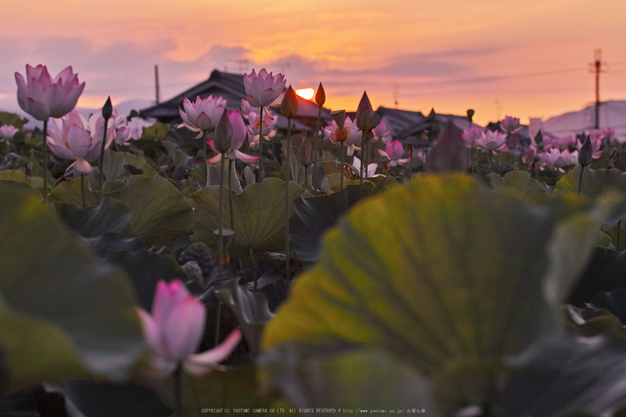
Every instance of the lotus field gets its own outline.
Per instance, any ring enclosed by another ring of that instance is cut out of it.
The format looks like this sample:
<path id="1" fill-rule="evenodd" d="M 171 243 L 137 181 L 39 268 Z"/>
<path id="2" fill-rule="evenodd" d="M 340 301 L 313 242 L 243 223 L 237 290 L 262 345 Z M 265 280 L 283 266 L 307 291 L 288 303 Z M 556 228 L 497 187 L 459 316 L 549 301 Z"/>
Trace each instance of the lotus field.
<path id="1" fill-rule="evenodd" d="M 432 137 L 396 137 L 388 120 L 378 116 L 365 93 L 354 115 L 340 109 L 308 131 L 295 128 L 299 100 L 283 75 L 254 70 L 244 76 L 246 98 L 235 107 L 221 96 L 186 98 L 179 107 L 182 124 L 157 123 L 138 134 L 108 101 L 87 119 L 74 108 L 85 86 L 69 66 L 53 79 L 45 66 L 27 66 L 25 74 L 15 73 L 18 104 L 44 128 L 26 130 L 21 116 L 0 112 L 0 366 L 0 416 L 120 417 L 273 414 L 305 415 L 348 414 L 455 416 L 625 416 L 626 406 L 626 148 L 611 130 L 582 132 L 573 137 L 554 137 L 534 118 L 524 131 L 517 118 L 508 116 L 488 129 L 472 124 L 472 109 L 462 127 L 450 121 Z M 326 95 L 321 83 L 312 102 L 320 115 Z M 278 117 L 287 118 L 287 129 L 278 129 Z"/>

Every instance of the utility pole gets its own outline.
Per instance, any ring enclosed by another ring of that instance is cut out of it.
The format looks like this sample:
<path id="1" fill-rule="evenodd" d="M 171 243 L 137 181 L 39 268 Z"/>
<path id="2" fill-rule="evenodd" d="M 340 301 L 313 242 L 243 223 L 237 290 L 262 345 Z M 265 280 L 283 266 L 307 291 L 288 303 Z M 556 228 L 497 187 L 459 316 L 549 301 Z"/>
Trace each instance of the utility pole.
<path id="1" fill-rule="evenodd" d="M 398 96 L 399 96 L 398 92 L 400 85 L 395 85 L 394 88 L 393 97 L 394 95 L 394 101 L 395 109 L 399 108 L 398 107 Z"/>
<path id="2" fill-rule="evenodd" d="M 156 104 L 158 105 L 160 102 L 160 96 L 159 79 L 158 64 L 155 64 L 155 86 Z"/>
<path id="3" fill-rule="evenodd" d="M 601 101 L 600 100 L 599 84 L 600 80 L 600 73 L 604 71 L 605 65 L 602 61 L 602 50 L 599 48 L 594 50 L 594 62 L 590 64 L 590 72 L 595 73 L 595 93 L 596 97 L 595 102 L 595 129 L 599 129 L 600 127 L 599 113 Z"/>

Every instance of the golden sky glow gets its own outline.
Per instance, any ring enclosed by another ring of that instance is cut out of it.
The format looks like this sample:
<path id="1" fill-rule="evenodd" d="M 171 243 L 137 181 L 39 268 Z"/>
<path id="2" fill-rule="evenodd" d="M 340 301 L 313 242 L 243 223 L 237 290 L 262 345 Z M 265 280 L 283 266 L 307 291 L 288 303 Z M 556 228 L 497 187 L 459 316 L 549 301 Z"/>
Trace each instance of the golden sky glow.
<path id="1" fill-rule="evenodd" d="M 587 69 L 595 48 L 602 48 L 607 71 L 601 76 L 602 99 L 626 99 L 626 3 L 622 0 L 515 0 L 433 1 L 318 0 L 259 2 L 244 0 L 191 0 L 174 2 L 161 0 L 83 0 L 29 1 L 4 0 L 0 43 L 0 108 L 5 102 L 3 95 L 15 95 L 14 71 L 23 72 L 25 64 L 46 63 L 54 74 L 70 64 L 87 85 L 79 105 L 92 107 L 111 94 L 114 103 L 133 98 L 154 99 L 153 65 L 159 63 L 162 99 L 166 99 L 205 79 L 214 68 L 236 72 L 263 68 L 283 73 L 294 88 L 316 87 L 321 80 L 325 87 L 328 108 L 354 110 L 366 89 L 374 107 L 387 106 L 415 110 L 462 114 L 470 107 L 476 110 L 475 120 L 481 124 L 509 114 L 527 121 L 528 116 L 548 116 L 584 107 L 594 98 L 594 79 Z"/>

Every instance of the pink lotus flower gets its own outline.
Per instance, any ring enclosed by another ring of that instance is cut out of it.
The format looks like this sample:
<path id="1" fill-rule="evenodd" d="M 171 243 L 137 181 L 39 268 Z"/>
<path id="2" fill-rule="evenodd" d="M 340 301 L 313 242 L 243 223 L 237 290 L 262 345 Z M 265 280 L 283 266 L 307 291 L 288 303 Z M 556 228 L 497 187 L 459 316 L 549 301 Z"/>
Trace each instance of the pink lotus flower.
<path id="1" fill-rule="evenodd" d="M 74 74 L 71 66 L 66 67 L 53 80 L 44 64 L 34 68 L 26 64 L 26 80 L 20 73 L 16 72 L 15 77 L 18 86 L 17 97 L 19 106 L 26 112 L 38 120 L 45 121 L 50 117 L 59 118 L 70 112 L 76 105 L 78 99 L 85 87 L 85 83 L 79 84 L 77 74 Z"/>
<path id="2" fill-rule="evenodd" d="M 3 125 L 1 126 L 0 127 L 0 140 L 8 141 L 12 140 L 14 136 L 19 130 L 15 126 L 11 125 Z"/>
<path id="3" fill-rule="evenodd" d="M 275 129 L 277 122 L 277 117 L 267 113 L 266 114 L 262 121 L 263 125 L 262 129 L 260 129 L 260 116 L 257 111 L 253 111 L 248 114 L 249 124 L 248 129 L 249 134 L 253 136 L 250 140 L 250 145 L 255 146 L 259 143 L 260 139 L 260 135 L 259 130 L 261 130 L 264 138 L 269 141 L 275 136 L 277 132 Z"/>
<path id="4" fill-rule="evenodd" d="M 574 146 L 577 142 L 577 141 L 576 137 L 570 136 L 566 136 L 568 137 L 556 138 L 552 139 L 549 143 L 549 147 L 554 148 L 556 148 L 562 151 L 565 150 L 569 149 L 570 147 L 574 147 Z"/>
<path id="5" fill-rule="evenodd" d="M 254 107 L 268 106 L 273 104 L 274 101 L 278 99 L 283 92 L 286 84 L 283 74 L 278 74 L 274 77 L 270 71 L 269 75 L 264 67 L 258 74 L 253 69 L 251 74 L 244 74 L 244 85 L 246 93 L 246 98 L 250 105 Z"/>
<path id="6" fill-rule="evenodd" d="M 88 163 L 95 160 L 100 156 L 102 139 L 104 135 L 104 120 L 100 115 L 100 122 L 97 114 L 92 115 L 88 121 L 77 110 L 72 110 L 68 115 L 60 119 L 52 119 L 48 131 L 47 143 L 52 152 L 61 159 L 76 160 L 75 165 L 79 172 L 84 174 L 88 174 L 92 172 L 92 166 Z"/>
<path id="7" fill-rule="evenodd" d="M 348 133 L 348 138 L 343 142 L 347 148 L 346 154 L 350 156 L 354 154 L 355 150 L 361 150 L 356 145 L 361 143 L 361 132 L 356 125 L 356 122 L 349 117 L 345 117 L 344 128 Z M 337 139 L 337 135 L 339 131 L 338 125 L 334 119 L 331 123 L 324 128 L 325 136 L 334 144 L 339 146 L 341 144 Z"/>
<path id="8" fill-rule="evenodd" d="M 378 163 L 370 163 L 372 164 L 368 164 L 366 172 L 364 172 L 364 178 L 371 178 L 385 176 L 382 174 L 375 174 L 376 171 L 378 167 Z M 354 157 L 353 160 L 352 166 L 354 167 L 357 172 L 360 172 L 361 166 L 361 161 L 358 157 Z"/>
<path id="9" fill-rule="evenodd" d="M 500 122 L 500 126 L 505 132 L 514 133 L 518 131 L 523 127 L 521 126 L 520 125 L 520 119 L 509 116 L 505 116 L 505 118 Z"/>
<path id="10" fill-rule="evenodd" d="M 157 286 L 151 315 L 143 309 L 137 309 L 141 320 L 146 341 L 152 353 L 152 366 L 161 377 L 166 377 L 176 370 L 180 364 L 187 373 L 195 375 L 207 373 L 214 369 L 219 369 L 218 363 L 228 357 L 241 339 L 241 333 L 239 329 L 235 329 L 219 346 L 200 354 L 194 354 L 201 342 L 204 332 L 206 316 L 206 308 L 200 301 L 193 297 L 179 280 L 174 280 L 168 284 L 161 280 Z"/>
<path id="11" fill-rule="evenodd" d="M 570 152 L 567 150 L 560 151 L 557 149 L 553 148 L 541 154 L 539 154 L 541 162 L 553 168 L 560 168 L 565 166 L 572 165 L 576 164 L 578 159 L 578 151 Z"/>
<path id="12" fill-rule="evenodd" d="M 464 130 L 461 134 L 461 136 L 466 146 L 466 147 L 470 148 L 478 144 L 478 139 L 481 137 L 483 129 L 475 126 L 473 127 L 464 129 Z"/>
<path id="13" fill-rule="evenodd" d="M 598 159 L 602 156 L 603 150 L 603 139 L 599 137 L 594 136 L 590 136 L 590 140 L 592 147 L 593 155 L 592 153 L 592 158 L 594 159 Z M 576 140 L 576 147 L 579 151 L 582 146 L 582 142 L 581 144 L 579 140 Z"/>
<path id="14" fill-rule="evenodd" d="M 183 105 L 184 110 L 179 108 L 179 112 L 185 126 L 190 130 L 199 134 L 193 138 L 196 139 L 202 137 L 205 131 L 214 128 L 222 115 L 227 102 L 222 96 L 216 97 L 209 95 L 206 99 L 201 99 L 198 95 L 195 102 L 192 103 L 188 98 L 184 98 Z"/>
<path id="15" fill-rule="evenodd" d="M 250 105 L 250 103 L 245 99 L 241 99 L 241 104 L 240 106 L 241 110 L 241 114 L 243 118 L 248 119 L 249 112 L 253 112 L 257 110 L 256 109 Z"/>
<path id="16" fill-rule="evenodd" d="M 247 132 L 245 124 L 239 111 L 228 111 L 227 114 L 228 118 L 233 130 L 233 135 L 229 151 L 225 152 L 225 156 L 229 159 L 239 159 L 247 163 L 258 161 L 259 157 L 255 157 L 244 153 L 239 150 L 246 138 Z M 216 150 L 213 139 L 208 139 L 207 142 L 211 148 L 217 155 L 209 159 L 208 162 L 212 164 L 218 163 L 222 159 L 222 154 Z"/>
<path id="17" fill-rule="evenodd" d="M 371 131 L 375 136 L 371 139 L 375 142 L 378 142 L 380 140 L 388 141 L 392 140 L 391 134 L 394 130 L 388 128 L 386 121 L 384 119 Z"/>
<path id="18" fill-rule="evenodd" d="M 507 135 L 504 133 L 499 133 L 501 132 L 487 130 L 486 132 L 482 132 L 480 136 L 475 142 L 481 147 L 488 150 L 495 151 L 504 150 L 506 147 L 506 141 Z"/>
<path id="19" fill-rule="evenodd" d="M 390 161 L 389 166 L 392 167 L 398 165 L 403 165 L 411 160 L 409 158 L 401 159 L 404 152 L 404 148 L 399 140 L 395 140 L 390 142 L 386 142 L 385 147 L 386 147 L 385 151 L 378 149 L 378 153 L 382 156 L 388 158 Z"/>

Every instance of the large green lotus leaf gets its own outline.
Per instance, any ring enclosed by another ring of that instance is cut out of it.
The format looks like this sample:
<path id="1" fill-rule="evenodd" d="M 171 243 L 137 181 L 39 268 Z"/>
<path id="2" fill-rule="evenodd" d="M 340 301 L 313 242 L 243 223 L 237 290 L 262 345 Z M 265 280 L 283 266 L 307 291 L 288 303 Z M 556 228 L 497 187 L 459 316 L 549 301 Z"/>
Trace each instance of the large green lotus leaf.
<path id="1" fill-rule="evenodd" d="M 533 361 L 509 382 L 501 393 L 494 399 L 494 403 L 502 408 L 512 417 L 532 416 L 537 417 L 553 417 L 593 415 L 608 416 L 626 404 L 626 341 L 604 336 L 586 338 L 569 334 L 565 334 L 550 346 L 542 350 Z"/>
<path id="2" fill-rule="evenodd" d="M 125 152 L 117 154 L 122 157 L 126 164 L 131 165 L 140 170 L 143 171 L 142 175 L 151 177 L 157 175 L 157 171 L 152 167 L 144 157 Z"/>
<path id="3" fill-rule="evenodd" d="M 70 181 L 65 181 L 57 185 L 50 194 L 50 200 L 69 203 L 82 208 L 82 203 L 81 178 L 75 178 Z M 97 193 L 90 190 L 89 187 L 89 179 L 85 177 L 84 186 L 86 207 L 94 207 L 98 205 L 98 197 Z"/>
<path id="4" fill-rule="evenodd" d="M 70 228 L 86 238 L 96 237 L 108 232 L 111 233 L 119 233 L 126 236 L 129 236 L 134 234 L 131 224 L 131 219 L 132 213 L 126 204 L 120 201 L 109 198 L 104 198 L 98 206 L 83 209 L 67 203 L 54 203 L 54 209 L 56 213 Z"/>
<path id="5" fill-rule="evenodd" d="M 545 184 L 531 178 L 529 173 L 524 171 L 516 171 L 507 173 L 504 177 L 500 177 L 498 174 L 494 173 L 487 175 L 493 187 L 497 190 L 510 192 L 521 200 L 528 204 L 538 206 L 546 204 L 551 200 L 551 196 L 550 191 Z"/>
<path id="6" fill-rule="evenodd" d="M 10 181 L 27 184 L 32 188 L 37 189 L 41 189 L 43 192 L 43 178 L 39 177 L 28 176 L 24 172 L 17 170 L 5 170 L 0 172 L 0 180 Z"/>
<path id="7" fill-rule="evenodd" d="M 543 283 L 548 267 L 547 249 L 557 217 L 552 209 L 525 206 L 514 196 L 490 192 L 469 177 L 458 175 L 427 176 L 369 199 L 355 207 L 336 229 L 327 233 L 318 265 L 295 281 L 290 299 L 279 310 L 275 319 L 267 325 L 263 347 L 269 348 L 290 340 L 314 343 L 320 342 L 347 341 L 385 349 L 429 375 L 443 372 L 452 380 L 463 370 L 474 369 L 477 375 L 490 374 L 499 367 L 504 356 L 519 353 L 544 336 L 552 333 L 558 328 L 556 314 L 543 295 Z"/>
<path id="8" fill-rule="evenodd" d="M 193 217 L 191 205 L 169 181 L 159 176 L 150 177 L 134 175 L 130 178 L 120 193 L 120 199 L 126 203 L 133 213 L 132 224 L 138 236 L 149 246 L 173 245 L 178 238 L 193 233 Z"/>
<path id="9" fill-rule="evenodd" d="M 377 415 L 392 415 L 390 410 L 415 408 L 420 410 L 420 414 L 435 417 L 439 415 L 431 393 L 428 381 L 416 373 L 412 368 L 385 351 L 372 349 L 361 349 L 348 346 L 304 345 L 293 343 L 286 343 L 277 348 L 264 353 L 258 360 L 265 372 L 269 383 L 280 388 L 292 405 L 301 408 L 336 408 L 335 414 L 346 415 L 345 410 L 378 410 Z"/>
<path id="10" fill-rule="evenodd" d="M 267 178 L 260 184 L 253 184 L 246 187 L 241 194 L 232 196 L 234 221 L 234 240 L 227 252 L 235 254 L 241 258 L 249 259 L 249 249 L 252 248 L 256 255 L 260 256 L 267 251 L 284 251 L 285 209 L 285 200 L 286 182 L 276 178 Z M 191 195 L 190 199 L 194 205 L 195 233 L 192 237 L 192 242 L 203 242 L 214 249 L 218 246 L 213 231 L 219 228 L 219 186 L 210 186 Z M 230 218 L 228 196 L 224 190 L 223 204 L 224 216 L 224 226 L 230 228 Z M 304 190 L 294 182 L 289 182 L 289 199 L 293 200 L 302 194 Z M 293 207 L 290 207 L 289 217 L 293 212 Z"/>
<path id="11" fill-rule="evenodd" d="M 349 185 L 334 194 L 306 198 L 298 197 L 293 204 L 295 212 L 290 221 L 290 240 L 291 248 L 301 260 L 309 262 L 317 261 L 321 245 L 321 239 L 324 232 L 334 225 L 337 221 L 350 207 L 363 198 L 374 193 L 376 190 L 373 184 L 367 181 L 362 185 Z"/>
<path id="12" fill-rule="evenodd" d="M 84 375 L 84 369 L 113 378 L 123 377 L 140 352 L 143 339 L 141 328 L 135 309 L 134 293 L 126 275 L 114 267 L 97 260 L 77 236 L 66 231 L 57 218 L 40 204 L 37 197 L 5 184 L 0 184 L 0 194 L 3 202 L 0 206 L 0 238 L 3 242 L 0 253 L 0 352 L 4 353 L 3 363 L 8 364 L 10 388 L 16 388 L 39 382 Z"/>
<path id="13" fill-rule="evenodd" d="M 616 169 L 605 169 L 593 170 L 586 166 L 583 173 L 581 194 L 591 197 L 596 197 L 610 189 L 616 189 L 622 192 L 626 192 L 626 174 Z M 571 170 L 557 182 L 555 192 L 573 192 L 578 193 L 580 181 L 580 174 L 582 167 L 578 165 Z"/>

